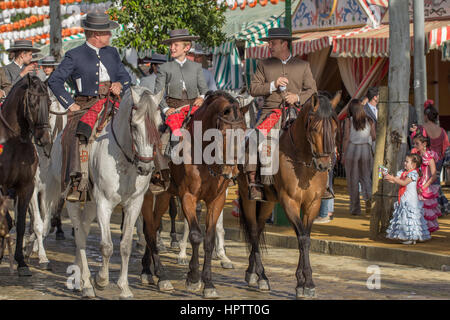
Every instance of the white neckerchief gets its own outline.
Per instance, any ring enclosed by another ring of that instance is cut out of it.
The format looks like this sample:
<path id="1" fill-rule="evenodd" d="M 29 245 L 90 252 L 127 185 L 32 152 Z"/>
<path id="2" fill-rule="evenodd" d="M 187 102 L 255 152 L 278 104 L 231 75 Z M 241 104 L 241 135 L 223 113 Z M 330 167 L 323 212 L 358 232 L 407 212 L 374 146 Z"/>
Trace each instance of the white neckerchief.
<path id="1" fill-rule="evenodd" d="M 20 65 L 16 62 L 16 60 L 12 61 L 21 69 L 22 69 L 23 65 L 24 64 Z"/>
<path id="2" fill-rule="evenodd" d="M 106 68 L 100 60 L 99 67 L 99 82 L 101 82 L 110 81 L 110 77 Z M 86 40 L 86 44 L 92 49 L 96 51 L 98 57 L 100 58 L 99 53 L 99 51 L 100 49 L 94 46 L 87 41 Z"/>
<path id="3" fill-rule="evenodd" d="M 291 59 L 292 55 L 291 53 L 288 58 L 286 60 L 282 60 L 280 59 L 283 65 L 284 64 L 285 64 Z"/>

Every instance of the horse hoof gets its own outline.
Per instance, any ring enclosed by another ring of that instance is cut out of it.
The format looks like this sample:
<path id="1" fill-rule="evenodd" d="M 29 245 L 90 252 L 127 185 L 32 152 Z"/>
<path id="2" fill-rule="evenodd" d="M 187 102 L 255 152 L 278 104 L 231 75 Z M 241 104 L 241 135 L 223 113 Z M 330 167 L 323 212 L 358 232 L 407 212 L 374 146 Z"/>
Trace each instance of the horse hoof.
<path id="1" fill-rule="evenodd" d="M 27 266 L 23 267 L 18 267 L 18 276 L 21 277 L 31 277 L 32 275 L 32 274 L 30 270 Z"/>
<path id="2" fill-rule="evenodd" d="M 185 266 L 188 265 L 188 261 L 187 258 L 178 258 L 178 264 L 181 265 Z"/>
<path id="3" fill-rule="evenodd" d="M 96 297 L 94 289 L 92 287 L 90 288 L 83 288 L 82 293 L 82 298 L 85 299 L 94 299 Z"/>
<path id="4" fill-rule="evenodd" d="M 203 292 L 203 298 L 208 299 L 218 299 L 220 297 L 216 289 L 214 288 L 205 288 Z"/>
<path id="5" fill-rule="evenodd" d="M 122 300 L 133 300 L 133 295 L 129 296 L 119 296 L 119 299 Z"/>
<path id="6" fill-rule="evenodd" d="M 65 237 L 63 232 L 58 233 L 57 231 L 56 236 L 56 240 L 65 240 Z"/>
<path id="7" fill-rule="evenodd" d="M 270 287 L 269 282 L 268 280 L 259 280 L 258 283 L 258 289 L 261 291 L 270 291 Z"/>
<path id="8" fill-rule="evenodd" d="M 256 273 L 248 273 L 246 272 L 245 280 L 248 284 L 249 287 L 257 287 L 258 283 L 257 284 L 258 278 L 258 277 Z"/>
<path id="9" fill-rule="evenodd" d="M 99 290 L 101 291 L 105 290 L 109 282 L 110 281 L 100 280 L 98 278 L 98 273 L 93 280 L 92 278 L 91 281 L 92 282 L 93 282 L 94 287 Z"/>
<path id="10" fill-rule="evenodd" d="M 158 281 L 158 287 L 159 291 L 170 291 L 174 290 L 174 288 L 169 280 L 162 280 Z"/>
<path id="11" fill-rule="evenodd" d="M 171 248 L 174 249 L 179 249 L 180 247 L 180 246 L 178 241 L 172 241 L 171 244 Z"/>
<path id="12" fill-rule="evenodd" d="M 232 263 L 230 262 L 225 261 L 221 261 L 221 265 L 223 269 L 234 269 L 234 267 Z"/>
<path id="13" fill-rule="evenodd" d="M 52 266 L 51 266 L 50 262 L 46 262 L 44 263 L 40 263 L 39 266 L 40 269 L 50 271 L 52 270 Z"/>
<path id="14" fill-rule="evenodd" d="M 315 296 L 315 288 L 305 288 L 299 287 L 297 288 L 296 289 L 296 295 L 297 299 L 310 298 L 316 297 Z"/>
<path id="15" fill-rule="evenodd" d="M 192 292 L 198 292 L 200 291 L 202 286 L 202 283 L 203 282 L 199 281 L 196 283 L 191 283 L 191 282 L 187 280 L 186 283 L 186 287 L 187 291 Z"/>
<path id="16" fill-rule="evenodd" d="M 153 285 L 155 284 L 153 278 L 151 274 L 147 274 L 143 273 L 140 277 L 142 286 L 143 285 Z"/>

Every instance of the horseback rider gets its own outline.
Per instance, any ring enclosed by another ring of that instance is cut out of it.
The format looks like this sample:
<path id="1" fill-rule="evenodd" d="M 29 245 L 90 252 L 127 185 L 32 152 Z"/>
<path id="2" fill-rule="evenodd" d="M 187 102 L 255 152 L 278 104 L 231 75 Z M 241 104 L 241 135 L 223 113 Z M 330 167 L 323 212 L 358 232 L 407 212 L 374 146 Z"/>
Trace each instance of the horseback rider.
<path id="1" fill-rule="evenodd" d="M 317 92 L 316 83 L 312 75 L 309 63 L 303 60 L 298 56 L 293 57 L 290 50 L 292 41 L 299 38 L 292 36 L 288 28 L 273 28 L 268 30 L 268 36 L 259 40 L 268 42 L 271 57 L 259 62 L 255 73 L 251 81 L 250 94 L 255 97 L 264 95 L 265 103 L 260 112 L 261 114 L 255 126 L 258 129 L 271 129 L 271 127 L 264 127 L 265 122 L 274 110 L 288 106 L 294 106 L 303 105 L 313 94 Z M 256 178 L 257 164 L 249 164 L 248 160 L 244 168 L 247 175 L 250 189 L 249 194 L 251 200 L 262 200 L 262 185 L 256 183 Z M 280 130 L 281 117 L 273 127 Z"/>
<path id="2" fill-rule="evenodd" d="M 155 93 L 165 90 L 166 96 L 160 104 L 160 109 L 164 116 L 166 123 L 169 116 L 180 111 L 181 108 L 187 105 L 192 106 L 201 106 L 208 88 L 203 73 L 201 64 L 192 61 L 186 58 L 187 55 L 192 45 L 192 41 L 199 39 L 199 37 L 190 35 L 187 29 L 178 29 L 170 31 L 170 37 L 161 43 L 170 45 L 170 51 L 173 61 L 162 64 L 158 69 L 155 87 Z M 153 174 L 150 189 L 155 193 L 161 192 L 167 189 L 167 183 L 169 179 L 168 168 L 168 159 L 161 157 L 155 157 L 155 163 L 157 174 Z M 170 131 L 167 129 L 162 135 L 161 139 L 162 145 L 162 152 L 167 154 L 166 149 L 170 136 Z"/>
<path id="3" fill-rule="evenodd" d="M 80 186 L 82 176 L 81 166 L 87 166 L 87 145 L 100 114 L 104 107 L 108 105 L 109 99 L 117 99 L 128 89 L 131 79 L 124 67 L 117 50 L 109 45 L 111 36 L 111 30 L 118 28 L 119 24 L 110 20 L 106 14 L 98 12 L 87 13 L 86 19 L 82 20 L 81 25 L 85 30 L 86 42 L 78 47 L 68 51 L 58 67 L 50 76 L 48 80 L 49 86 L 62 106 L 69 110 L 68 121 L 62 137 L 63 156 L 62 177 L 62 190 L 65 190 L 70 182 L 71 189 L 68 194 L 67 201 L 79 201 L 82 193 L 85 189 L 85 185 Z M 74 99 L 63 85 L 70 78 L 76 89 L 76 93 Z M 84 156 L 80 158 L 79 148 Z"/>
<path id="4" fill-rule="evenodd" d="M 6 76 L 5 78 L 1 77 L 1 88 L 4 93 L 0 92 L 0 95 L 6 96 L 14 84 L 19 81 L 25 76 L 36 69 L 36 65 L 31 62 L 33 58 L 32 54 L 35 53 L 40 52 L 40 49 L 33 47 L 32 41 L 28 40 L 16 40 L 10 48 L 6 50 L 9 54 L 10 60 L 14 60 L 11 63 L 2 68 Z"/>

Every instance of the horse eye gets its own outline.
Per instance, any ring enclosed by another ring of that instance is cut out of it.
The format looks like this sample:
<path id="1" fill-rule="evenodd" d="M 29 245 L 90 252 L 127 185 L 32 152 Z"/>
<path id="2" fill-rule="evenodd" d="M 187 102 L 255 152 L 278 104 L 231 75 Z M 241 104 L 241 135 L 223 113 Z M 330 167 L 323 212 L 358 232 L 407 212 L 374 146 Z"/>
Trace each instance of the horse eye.
<path id="1" fill-rule="evenodd" d="M 231 111 L 230 109 L 226 109 L 223 113 L 224 115 L 228 115 L 232 112 Z"/>

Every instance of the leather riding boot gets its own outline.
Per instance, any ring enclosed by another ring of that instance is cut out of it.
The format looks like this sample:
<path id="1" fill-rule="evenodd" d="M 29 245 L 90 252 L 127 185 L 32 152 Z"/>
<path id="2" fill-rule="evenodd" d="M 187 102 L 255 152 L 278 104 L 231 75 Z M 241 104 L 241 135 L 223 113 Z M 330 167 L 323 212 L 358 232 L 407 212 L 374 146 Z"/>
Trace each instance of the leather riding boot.
<path id="1" fill-rule="evenodd" d="M 155 195 L 159 194 L 167 190 L 169 186 L 170 178 L 170 172 L 169 168 L 168 161 L 161 153 L 158 148 L 155 155 L 155 170 L 151 178 L 149 188 L 151 192 Z"/>
<path id="2" fill-rule="evenodd" d="M 262 194 L 263 190 L 261 184 L 256 183 L 256 173 L 257 172 L 253 171 L 247 173 L 249 185 L 249 200 L 262 200 Z"/>

